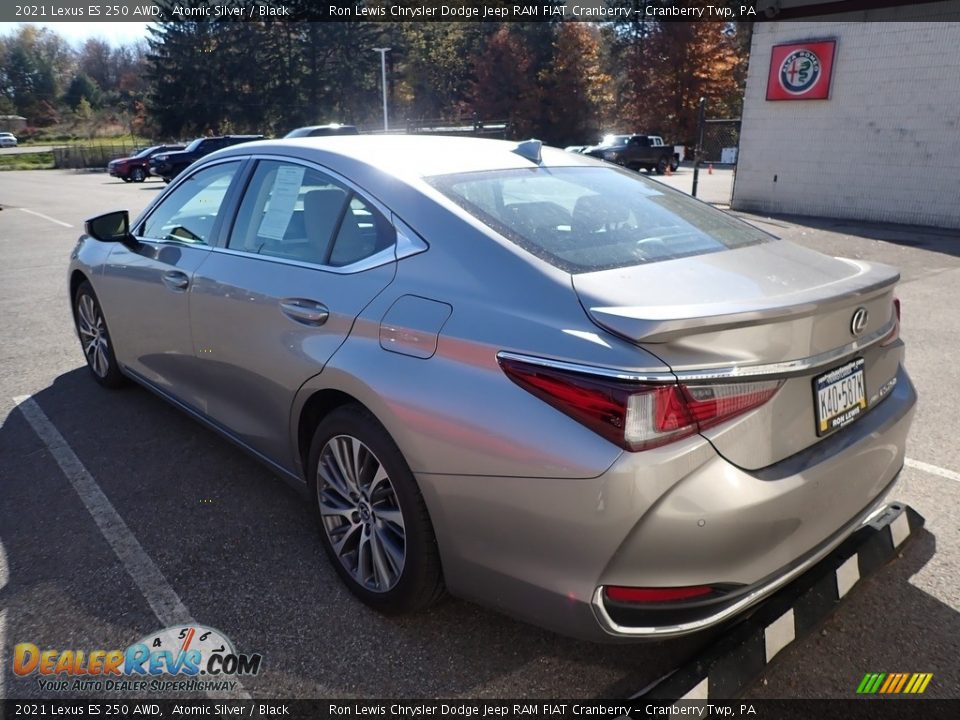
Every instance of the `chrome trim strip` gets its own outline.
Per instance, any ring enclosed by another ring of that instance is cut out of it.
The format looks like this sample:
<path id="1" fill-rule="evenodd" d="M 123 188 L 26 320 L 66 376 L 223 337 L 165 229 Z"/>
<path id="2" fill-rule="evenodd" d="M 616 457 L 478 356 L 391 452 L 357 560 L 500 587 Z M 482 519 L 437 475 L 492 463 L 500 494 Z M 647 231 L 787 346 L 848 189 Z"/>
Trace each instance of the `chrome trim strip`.
<path id="1" fill-rule="evenodd" d="M 603 602 L 603 585 L 597 586 L 591 604 L 603 630 L 614 636 L 667 638 L 681 636 L 714 626 L 734 616 L 760 601 L 814 566 L 835 549 L 854 532 L 865 525 L 874 518 L 887 507 L 885 501 L 887 490 L 881 493 L 877 502 L 870 505 L 866 511 L 860 514 L 831 542 L 800 565 L 750 593 L 735 603 L 712 615 L 695 621 L 666 626 L 635 627 L 619 625 L 608 614 Z"/>
<path id="2" fill-rule="evenodd" d="M 837 361 L 848 355 L 862 350 L 880 341 L 894 329 L 895 319 L 875 332 L 841 347 L 809 357 L 775 363 L 721 367 L 709 370 L 694 370 L 670 372 L 653 371 L 649 372 L 624 370 L 566 362 L 502 351 L 497 354 L 498 358 L 509 359 L 555 369 L 594 375 L 629 382 L 672 383 L 678 381 L 685 382 L 739 380 L 773 375 L 786 376 L 806 373 Z"/>
<path id="3" fill-rule="evenodd" d="M 757 376 L 778 375 L 784 376 L 807 372 L 840 360 L 845 356 L 858 352 L 883 339 L 894 329 L 895 320 L 891 320 L 879 330 L 843 346 L 809 357 L 775 363 L 753 365 L 733 366 L 708 370 L 677 371 L 676 376 L 681 381 L 692 381 L 738 379 Z"/>
<path id="4" fill-rule="evenodd" d="M 587 374 L 618 380 L 632 382 L 665 383 L 676 383 L 676 376 L 671 372 L 667 371 L 637 372 L 552 360 L 504 351 L 497 352 L 497 358 L 517 361 L 549 368 Z"/>
<path id="5" fill-rule="evenodd" d="M 215 247 L 210 248 L 211 252 L 288 265 L 310 269 L 320 272 L 326 272 L 344 275 L 354 274 L 391 263 L 396 260 L 395 251 L 395 244 L 370 256 L 346 266 L 332 266 L 255 253 L 227 248 Z"/>

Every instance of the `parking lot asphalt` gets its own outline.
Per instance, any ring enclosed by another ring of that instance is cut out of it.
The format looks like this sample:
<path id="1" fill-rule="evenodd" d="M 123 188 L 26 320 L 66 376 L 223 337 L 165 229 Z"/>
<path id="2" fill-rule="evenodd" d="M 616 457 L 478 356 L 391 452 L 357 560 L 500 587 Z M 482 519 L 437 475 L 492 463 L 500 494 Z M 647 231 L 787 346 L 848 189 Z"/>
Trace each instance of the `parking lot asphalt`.
<path id="1" fill-rule="evenodd" d="M 324 555 L 309 510 L 301 497 L 241 451 L 139 387 L 105 392 L 89 379 L 71 324 L 65 278 L 68 256 L 86 216 L 121 207 L 136 213 L 165 186 L 157 180 L 131 186 L 100 173 L 25 171 L 0 174 L 0 492 L 0 697 L 48 697 L 34 678 L 20 679 L 11 672 L 13 645 L 26 642 L 47 648 L 118 649 L 163 626 L 164 599 L 177 600 L 196 622 L 224 631 L 241 651 L 263 654 L 263 672 L 242 682 L 252 697 L 576 697 L 629 695 L 672 669 L 709 640 L 709 635 L 652 644 L 602 646 L 568 640 L 462 601 L 450 600 L 430 612 L 403 618 L 383 618 L 357 603 L 341 585 Z M 960 422 L 960 372 L 952 358 L 960 348 L 960 320 L 956 313 L 960 272 L 959 233 L 821 220 L 743 216 L 772 233 L 828 253 L 894 264 L 902 270 L 903 336 L 908 345 L 908 366 L 921 397 L 900 483 L 893 495 L 927 517 L 927 528 L 904 548 L 900 558 L 855 588 L 817 632 L 782 651 L 747 697 L 851 697 L 866 672 L 932 672 L 926 696 L 960 698 L 960 522 L 960 445 L 955 438 Z M 88 509 L 76 487 L 90 479 L 117 517 Z M 41 436 L 17 403 L 30 402 L 62 441 Z M 118 520 L 125 532 L 104 531 Z"/>

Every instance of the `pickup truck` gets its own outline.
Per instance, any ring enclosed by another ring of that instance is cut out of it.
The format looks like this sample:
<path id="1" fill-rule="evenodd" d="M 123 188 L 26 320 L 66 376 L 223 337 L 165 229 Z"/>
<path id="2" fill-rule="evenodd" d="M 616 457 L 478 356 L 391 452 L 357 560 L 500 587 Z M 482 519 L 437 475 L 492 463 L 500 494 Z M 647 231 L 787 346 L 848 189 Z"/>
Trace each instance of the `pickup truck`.
<path id="1" fill-rule="evenodd" d="M 177 152 L 166 152 L 154 155 L 150 160 L 149 167 L 151 174 L 158 176 L 168 183 L 181 172 L 196 160 L 217 150 L 240 143 L 264 139 L 264 135 L 227 135 L 216 137 L 203 137 L 193 140 L 184 150 Z"/>
<path id="2" fill-rule="evenodd" d="M 582 153 L 609 161 L 634 170 L 644 169 L 664 174 L 669 166 L 674 170 L 679 164 L 679 158 L 675 157 L 674 149 L 665 145 L 659 136 L 637 135 L 606 135 L 598 145 L 584 149 Z"/>

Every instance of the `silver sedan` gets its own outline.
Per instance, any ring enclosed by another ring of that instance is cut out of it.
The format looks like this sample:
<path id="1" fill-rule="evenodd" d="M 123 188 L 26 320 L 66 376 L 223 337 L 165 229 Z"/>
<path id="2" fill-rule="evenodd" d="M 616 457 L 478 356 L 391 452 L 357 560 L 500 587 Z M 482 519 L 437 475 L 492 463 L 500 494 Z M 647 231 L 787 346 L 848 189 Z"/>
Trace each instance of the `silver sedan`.
<path id="1" fill-rule="evenodd" d="M 193 164 L 132 223 L 124 211 L 93 217 L 73 252 L 68 281 L 77 330 L 93 379 L 107 388 L 134 380 L 232 440 L 308 494 L 317 516 L 322 544 L 343 581 L 359 599 L 385 613 L 424 609 L 448 591 L 570 635 L 598 640 L 682 635 L 721 623 L 761 600 L 821 559 L 880 509 L 900 470 L 916 396 L 903 365 L 895 269 L 803 250 L 650 180 L 588 157 L 525 143 L 456 138 L 361 136 L 259 141 L 219 151 Z"/>

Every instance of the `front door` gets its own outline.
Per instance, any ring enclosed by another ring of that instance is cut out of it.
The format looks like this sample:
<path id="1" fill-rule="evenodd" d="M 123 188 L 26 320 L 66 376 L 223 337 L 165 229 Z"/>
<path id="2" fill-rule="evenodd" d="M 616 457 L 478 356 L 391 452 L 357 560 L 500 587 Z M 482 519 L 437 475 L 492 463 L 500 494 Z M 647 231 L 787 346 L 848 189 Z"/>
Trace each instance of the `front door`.
<path id="1" fill-rule="evenodd" d="M 138 242 L 134 247 L 117 243 L 110 255 L 97 289 L 104 306 L 125 308 L 110 319 L 116 356 L 122 365 L 189 405 L 202 410 L 203 399 L 195 381 L 195 357 L 190 328 L 190 290 L 195 271 L 207 258 L 221 219 L 221 211 L 227 192 L 241 164 L 238 160 L 203 168 L 180 183 L 132 230 Z"/>

